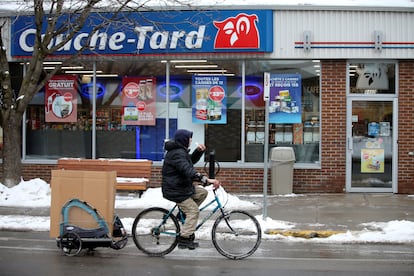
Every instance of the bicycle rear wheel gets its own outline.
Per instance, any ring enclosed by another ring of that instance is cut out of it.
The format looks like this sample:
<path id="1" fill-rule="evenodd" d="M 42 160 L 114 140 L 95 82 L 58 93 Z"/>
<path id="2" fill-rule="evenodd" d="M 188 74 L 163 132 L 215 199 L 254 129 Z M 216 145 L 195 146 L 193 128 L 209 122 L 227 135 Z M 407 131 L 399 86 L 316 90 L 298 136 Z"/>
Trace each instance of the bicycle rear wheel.
<path id="1" fill-rule="evenodd" d="M 180 229 L 179 223 L 174 215 L 168 216 L 169 211 L 165 209 L 157 207 L 153 207 L 144 210 L 138 214 L 133 223 L 132 228 L 132 234 L 133 240 L 138 249 L 151 256 L 162 256 L 171 252 L 177 246 L 177 236 L 179 235 Z"/>
<path id="2" fill-rule="evenodd" d="M 228 258 L 237 260 L 245 258 L 253 254 L 258 248 L 261 242 L 261 228 L 259 222 L 250 214 L 244 211 L 235 210 L 227 213 L 217 218 L 212 229 L 212 239 L 214 247 L 218 250 L 219 253 Z"/>

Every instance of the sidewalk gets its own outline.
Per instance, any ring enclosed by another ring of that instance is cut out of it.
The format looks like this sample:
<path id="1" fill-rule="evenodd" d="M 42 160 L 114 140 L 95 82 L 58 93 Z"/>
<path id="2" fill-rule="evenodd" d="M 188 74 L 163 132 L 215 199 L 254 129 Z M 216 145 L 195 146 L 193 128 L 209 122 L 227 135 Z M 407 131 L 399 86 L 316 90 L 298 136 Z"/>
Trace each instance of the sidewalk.
<path id="1" fill-rule="evenodd" d="M 414 221 L 414 195 L 379 194 L 352 193 L 348 194 L 300 194 L 289 196 L 268 195 L 267 200 L 266 217 L 270 219 L 296 223 L 295 231 L 309 231 L 313 233 L 318 230 L 321 234 L 324 231 L 344 231 L 348 230 L 355 231 L 361 230 L 365 227 L 361 223 L 374 222 L 386 222 L 396 220 L 401 220 Z M 49 216 L 49 208 L 0 207 L 0 215 Z M 255 215 L 263 215 L 264 211 L 262 207 L 264 202 L 262 195 L 249 195 L 233 194 L 241 200 L 246 200 L 258 205 L 258 210 L 247 210 Z M 133 218 L 141 211 L 138 209 L 117 209 L 114 211 L 122 218 Z"/>

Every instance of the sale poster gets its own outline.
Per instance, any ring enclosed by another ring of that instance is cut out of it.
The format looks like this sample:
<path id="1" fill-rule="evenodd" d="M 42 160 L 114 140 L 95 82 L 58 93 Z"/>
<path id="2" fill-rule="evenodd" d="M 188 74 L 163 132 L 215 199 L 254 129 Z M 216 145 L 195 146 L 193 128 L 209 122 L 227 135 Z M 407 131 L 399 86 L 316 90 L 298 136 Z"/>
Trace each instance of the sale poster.
<path id="1" fill-rule="evenodd" d="M 59 75 L 54 76 L 47 82 L 45 90 L 45 121 L 48 122 L 74 123 L 77 122 L 77 100 L 78 80 L 77 76 Z"/>
<path id="2" fill-rule="evenodd" d="M 269 82 L 270 89 L 269 98 L 269 123 L 278 124 L 293 124 L 302 123 L 301 103 L 302 95 L 301 74 L 271 74 Z"/>
<path id="3" fill-rule="evenodd" d="M 156 79 L 152 77 L 124 77 L 122 82 L 123 86 L 122 93 L 122 125 L 149 125 L 154 126 L 156 123 L 156 95 L 155 91 L 156 83 Z"/>
<path id="4" fill-rule="evenodd" d="M 192 118 L 193 123 L 210 124 L 226 124 L 227 120 L 226 97 L 226 92 L 227 86 L 226 77 L 222 76 L 200 76 L 194 75 L 192 81 L 192 97 L 193 101 L 192 110 Z"/>

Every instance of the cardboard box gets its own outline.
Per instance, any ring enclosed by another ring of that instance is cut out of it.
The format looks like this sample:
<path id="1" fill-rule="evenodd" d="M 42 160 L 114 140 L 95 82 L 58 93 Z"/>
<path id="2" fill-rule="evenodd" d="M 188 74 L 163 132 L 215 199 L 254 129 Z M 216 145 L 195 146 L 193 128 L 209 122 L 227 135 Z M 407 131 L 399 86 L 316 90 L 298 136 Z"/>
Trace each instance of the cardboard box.
<path id="1" fill-rule="evenodd" d="M 60 233 L 60 225 L 62 221 L 62 207 L 70 200 L 75 198 L 86 202 L 98 211 L 102 215 L 109 227 L 110 231 L 109 235 L 112 234 L 114 212 L 116 188 L 116 171 L 91 171 L 69 170 L 52 170 L 51 175 L 51 197 L 50 220 L 50 237 L 55 238 L 59 237 Z M 79 208 L 75 207 L 71 209 L 69 217 L 69 223 L 87 229 L 92 229 L 97 227 L 95 219 L 89 214 Z"/>

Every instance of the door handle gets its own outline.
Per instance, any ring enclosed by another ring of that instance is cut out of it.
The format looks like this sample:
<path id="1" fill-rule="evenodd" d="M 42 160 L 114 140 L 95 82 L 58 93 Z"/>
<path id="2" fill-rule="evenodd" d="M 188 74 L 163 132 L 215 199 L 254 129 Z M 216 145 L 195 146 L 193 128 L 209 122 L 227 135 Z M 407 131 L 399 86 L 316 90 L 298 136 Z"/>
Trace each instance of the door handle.
<path id="1" fill-rule="evenodd" d="M 353 149 L 353 139 L 354 138 L 350 137 L 348 139 L 348 149 L 352 151 Z"/>

